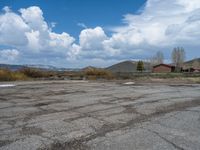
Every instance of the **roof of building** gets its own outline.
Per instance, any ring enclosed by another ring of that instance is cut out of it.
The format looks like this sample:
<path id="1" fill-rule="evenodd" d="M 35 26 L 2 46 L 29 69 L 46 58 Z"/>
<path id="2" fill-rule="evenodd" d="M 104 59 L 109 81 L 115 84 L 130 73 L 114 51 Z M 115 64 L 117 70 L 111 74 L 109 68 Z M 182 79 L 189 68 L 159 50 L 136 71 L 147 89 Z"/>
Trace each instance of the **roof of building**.
<path id="1" fill-rule="evenodd" d="M 174 67 L 176 66 L 165 64 L 159 64 L 152 67 L 155 68 L 160 66 L 164 66 L 170 68 Z"/>

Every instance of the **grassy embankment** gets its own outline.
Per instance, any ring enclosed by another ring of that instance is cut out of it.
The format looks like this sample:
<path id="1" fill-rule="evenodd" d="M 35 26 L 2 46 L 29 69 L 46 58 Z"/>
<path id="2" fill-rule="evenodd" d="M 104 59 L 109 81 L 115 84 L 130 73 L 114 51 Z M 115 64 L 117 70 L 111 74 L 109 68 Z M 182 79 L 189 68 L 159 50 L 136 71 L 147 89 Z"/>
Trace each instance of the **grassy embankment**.
<path id="1" fill-rule="evenodd" d="M 159 82 L 163 81 L 165 82 L 169 81 L 171 82 L 175 81 L 176 82 L 180 81 L 187 82 L 196 83 L 200 83 L 200 73 L 147 73 L 143 72 L 133 73 L 114 73 L 114 74 L 106 70 L 102 69 L 91 68 L 83 71 L 65 71 L 61 72 L 57 71 L 50 71 L 38 69 L 30 68 L 25 68 L 18 71 L 10 71 L 6 69 L 0 69 L 0 81 L 12 81 L 23 80 L 21 81 L 28 80 L 33 80 L 37 79 L 42 80 L 49 79 L 54 80 L 58 79 L 83 80 L 81 79 L 94 80 L 98 80 L 102 79 L 107 80 L 133 80 L 141 82 L 150 81 L 154 82 L 155 81 Z"/>
<path id="2" fill-rule="evenodd" d="M 0 69 L 0 81 L 15 81 L 19 80 L 24 81 L 22 80 L 27 80 L 42 79 L 40 80 L 49 79 L 53 79 L 51 80 L 60 79 L 65 79 L 65 78 L 73 80 L 80 80 L 85 79 L 90 80 L 105 79 L 110 80 L 108 79 L 112 79 L 115 77 L 110 72 L 103 69 L 89 69 L 82 71 L 72 72 L 74 71 L 61 71 L 63 72 L 57 71 L 50 71 L 32 68 L 26 68 L 16 71 L 11 71 L 7 69 Z"/>
<path id="3" fill-rule="evenodd" d="M 117 73 L 115 74 L 115 78 L 119 79 L 128 80 L 134 80 L 144 82 L 149 82 L 147 81 L 154 82 L 177 82 L 194 83 L 200 83 L 200 73 L 148 73 L 142 72 L 144 73 L 139 72 L 137 73 Z"/>
<path id="4" fill-rule="evenodd" d="M 55 74 L 54 72 L 44 71 L 38 69 L 30 68 L 26 68 L 16 71 L 11 71 L 7 69 L 0 69 L 0 81 L 15 81 L 20 80 L 24 81 L 25 80 L 29 80 L 37 78 L 48 78 L 54 75 Z"/>
<path id="5" fill-rule="evenodd" d="M 13 72 L 6 69 L 0 69 L 0 81 L 8 81 L 23 80 L 27 80 L 28 78 L 26 75 L 18 71 Z"/>

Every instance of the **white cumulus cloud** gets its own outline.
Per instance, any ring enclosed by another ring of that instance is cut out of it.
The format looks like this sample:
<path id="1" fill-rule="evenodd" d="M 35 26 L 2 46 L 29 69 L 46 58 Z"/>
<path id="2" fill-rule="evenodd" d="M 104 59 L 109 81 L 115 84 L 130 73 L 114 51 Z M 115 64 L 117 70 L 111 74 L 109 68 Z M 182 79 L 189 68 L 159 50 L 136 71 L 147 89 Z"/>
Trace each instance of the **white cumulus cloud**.
<path id="1" fill-rule="evenodd" d="M 0 45 L 12 46 L 21 46 L 26 45 L 27 41 L 28 41 L 26 37 L 25 33 L 29 31 L 30 29 L 29 27 L 20 16 L 15 13 L 8 11 L 4 12 L 6 13 L 0 14 Z"/>
<path id="2" fill-rule="evenodd" d="M 79 48 L 80 50 L 78 54 L 83 57 L 95 58 L 110 59 L 112 56 L 116 59 L 120 59 L 139 58 L 150 57 L 155 51 L 160 50 L 165 52 L 169 52 L 173 47 L 177 46 L 181 46 L 186 47 L 187 52 L 195 51 L 197 46 L 199 45 L 200 33 L 200 0 L 194 0 L 190 1 L 186 0 L 148 0 L 143 10 L 140 14 L 128 14 L 124 15 L 123 21 L 124 25 L 120 26 L 116 26 L 111 29 L 112 33 L 110 37 L 106 35 L 102 27 L 97 27 L 92 29 L 88 28 L 84 29 L 80 34 L 79 39 Z"/>
<path id="3" fill-rule="evenodd" d="M 4 8 L 5 12 L 0 15 L 0 45 L 7 46 L 15 47 L 16 48 L 22 50 L 26 53 L 46 51 L 55 52 L 63 52 L 67 53 L 67 50 L 71 48 L 70 47 L 74 41 L 75 39 L 68 34 L 69 33 L 64 32 L 60 34 L 52 32 L 52 31 L 51 27 L 49 27 L 43 16 L 43 12 L 42 11 L 39 7 L 35 6 L 31 6 L 31 7 L 19 9 L 19 13 L 15 13 L 10 10 L 8 12 L 7 7 Z"/>
<path id="4" fill-rule="evenodd" d="M 125 15 L 123 20 L 125 24 L 124 26 L 114 28 L 115 33 L 112 38 L 116 39 L 116 37 L 120 40 L 113 40 L 117 43 L 119 41 L 123 43 L 127 44 L 134 48 L 134 47 L 138 45 L 159 46 L 182 45 L 183 44 L 192 42 L 194 45 L 200 37 L 199 30 L 198 31 L 200 19 L 199 13 L 200 14 L 200 0 L 194 0 L 190 1 L 186 0 L 148 0 L 144 9 L 142 13 L 138 15 L 130 14 Z"/>
<path id="5" fill-rule="evenodd" d="M 174 47 L 179 46 L 185 47 L 186 53 L 190 53 L 191 56 L 196 54 L 200 55 L 198 50 L 199 46 L 200 32 L 200 0 L 147 0 L 146 4 L 140 12 L 140 14 L 125 14 L 122 20 L 123 25 L 119 26 L 113 26 L 110 30 L 110 35 L 106 34 L 103 27 L 98 26 L 94 28 L 90 28 L 81 23 L 76 24 L 84 28 L 80 33 L 79 39 L 76 39 L 66 32 L 58 33 L 53 32 L 54 24 L 49 26 L 43 15 L 43 11 L 37 6 L 33 6 L 26 8 L 21 8 L 18 12 L 14 12 L 8 7 L 4 7 L 3 11 L 0 15 L 0 45 L 4 46 L 8 46 L 18 50 L 21 53 L 30 58 L 35 56 L 35 60 L 40 58 L 45 57 L 45 62 L 54 62 L 54 60 L 62 62 L 66 59 L 70 65 L 78 66 L 74 63 L 82 62 L 80 63 L 86 65 L 86 64 L 91 65 L 89 60 L 94 60 L 95 64 L 100 63 L 105 66 L 106 62 L 114 62 L 126 59 L 140 59 L 150 57 L 156 51 L 160 50 L 169 55 L 169 51 Z"/>
<path id="6" fill-rule="evenodd" d="M 97 27 L 93 29 L 89 28 L 82 30 L 79 37 L 80 45 L 82 49 L 87 50 L 102 50 L 102 41 L 106 40 L 107 38 L 107 37 L 102 28 L 101 27 Z"/>

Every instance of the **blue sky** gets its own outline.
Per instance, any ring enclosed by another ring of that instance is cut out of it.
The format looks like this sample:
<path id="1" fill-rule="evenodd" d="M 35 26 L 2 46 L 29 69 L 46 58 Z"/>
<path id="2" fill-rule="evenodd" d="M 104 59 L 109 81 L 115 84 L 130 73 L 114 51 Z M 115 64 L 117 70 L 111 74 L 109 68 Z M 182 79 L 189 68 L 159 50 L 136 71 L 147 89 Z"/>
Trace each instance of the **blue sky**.
<path id="1" fill-rule="evenodd" d="M 170 54 L 174 46 L 180 46 L 185 48 L 187 59 L 200 57 L 199 45 L 200 31 L 199 33 L 200 21 L 200 0 L 195 0 L 191 1 L 185 0 L 105 0 L 53 0 L 49 1 L 39 0 L 0 0 L 0 63 L 23 64 L 41 64 L 52 65 L 60 67 L 82 67 L 92 65 L 100 67 L 104 67 L 123 60 L 131 60 L 148 59 L 158 51 L 164 52 L 166 62 L 170 62 Z"/>
<path id="2" fill-rule="evenodd" d="M 88 27 L 95 28 L 97 25 L 105 28 L 111 26 L 120 25 L 121 23 L 122 16 L 128 13 L 138 13 L 138 10 L 145 4 L 146 0 L 123 0 L 123 2 L 120 0 L 52 0 L 48 1 L 40 0 L 1 0 L 0 5 L 0 9 L 8 5 L 12 10 L 16 12 L 21 8 L 27 8 L 31 6 L 38 6 L 43 11 L 43 15 L 45 19 L 48 23 L 55 22 L 57 26 L 54 28 L 54 32 L 61 33 L 64 31 L 77 38 L 83 28 L 77 24 L 84 24 Z"/>

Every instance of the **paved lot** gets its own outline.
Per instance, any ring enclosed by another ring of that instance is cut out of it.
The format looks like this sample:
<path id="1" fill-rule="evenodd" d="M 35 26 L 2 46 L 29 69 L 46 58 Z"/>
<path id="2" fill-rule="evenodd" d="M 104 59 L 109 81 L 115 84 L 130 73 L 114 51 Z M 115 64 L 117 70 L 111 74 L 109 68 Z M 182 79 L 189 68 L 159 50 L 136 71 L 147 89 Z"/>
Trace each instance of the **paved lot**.
<path id="1" fill-rule="evenodd" d="M 90 149 L 101 150 L 131 150 L 135 149 L 146 150 L 146 149 L 163 150 L 200 150 L 200 85 L 196 84 L 190 85 L 166 85 L 151 84 L 135 85 L 110 82 L 109 83 L 64 81 L 46 81 L 44 82 L 17 82 L 15 87 L 0 87 L 0 150 L 12 150 L 53 149 L 57 150 L 61 149 L 78 150 Z"/>

